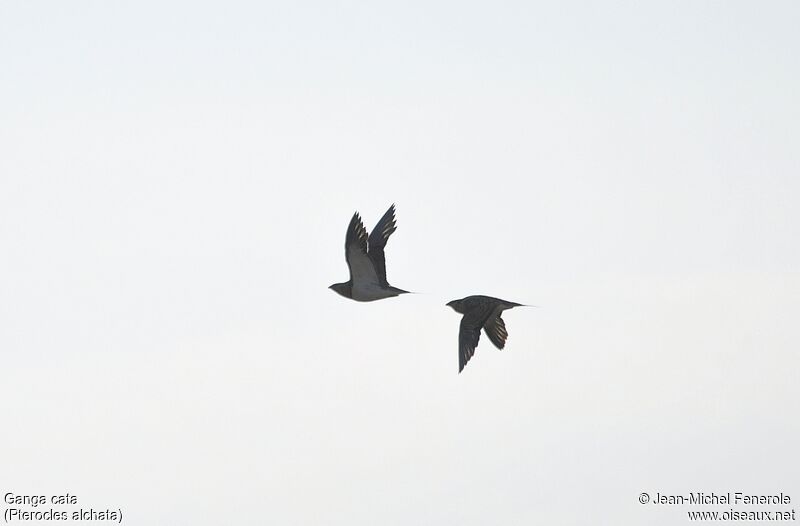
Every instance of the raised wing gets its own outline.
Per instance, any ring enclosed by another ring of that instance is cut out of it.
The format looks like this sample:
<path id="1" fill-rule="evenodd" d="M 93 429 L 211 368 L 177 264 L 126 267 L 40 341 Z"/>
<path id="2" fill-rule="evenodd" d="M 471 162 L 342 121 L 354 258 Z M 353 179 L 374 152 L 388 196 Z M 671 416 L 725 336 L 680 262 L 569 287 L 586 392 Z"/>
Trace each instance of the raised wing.
<path id="1" fill-rule="evenodd" d="M 345 246 L 345 254 L 350 273 L 350 279 L 354 284 L 357 282 L 371 282 L 378 283 L 379 281 L 373 264 L 367 253 L 367 232 L 357 211 L 352 218 L 347 230 Z"/>
<path id="2" fill-rule="evenodd" d="M 379 280 L 381 285 L 388 286 L 386 273 L 384 249 L 388 239 L 392 233 L 396 230 L 395 207 L 393 203 L 376 225 L 370 234 L 368 240 L 369 244 L 368 251 L 368 256 L 372 261 Z"/>
<path id="3" fill-rule="evenodd" d="M 490 341 L 499 349 L 503 349 L 508 335 L 505 325 L 500 313 L 499 311 L 495 316 L 491 316 L 484 325 L 483 328 Z"/>

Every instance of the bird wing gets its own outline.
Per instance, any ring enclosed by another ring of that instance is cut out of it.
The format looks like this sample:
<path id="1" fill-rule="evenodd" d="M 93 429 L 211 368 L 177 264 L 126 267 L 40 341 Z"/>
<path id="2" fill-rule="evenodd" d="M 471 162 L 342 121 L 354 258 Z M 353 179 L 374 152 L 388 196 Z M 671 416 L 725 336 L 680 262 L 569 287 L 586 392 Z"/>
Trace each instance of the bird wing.
<path id="1" fill-rule="evenodd" d="M 465 325 L 466 315 L 462 320 L 459 333 L 459 374 L 474 354 L 475 349 L 478 344 L 480 336 L 480 327 L 476 328 Z"/>
<path id="2" fill-rule="evenodd" d="M 490 317 L 483 326 L 483 328 L 486 334 L 492 343 L 499 349 L 503 349 L 508 335 L 503 319 L 501 317 L 501 311 Z"/>
<path id="3" fill-rule="evenodd" d="M 353 283 L 360 282 L 371 282 L 378 283 L 379 281 L 372 261 L 367 254 L 367 232 L 357 211 L 352 218 L 347 230 L 345 246 L 346 261 L 348 265 L 350 273 L 350 279 Z"/>
<path id="4" fill-rule="evenodd" d="M 461 372 L 473 355 L 479 341 L 481 329 L 492 312 L 492 306 L 487 302 L 483 302 L 475 306 L 465 313 L 461 321 L 459 335 L 459 372 Z"/>
<path id="5" fill-rule="evenodd" d="M 386 273 L 384 249 L 388 239 L 392 233 L 396 230 L 395 207 L 393 203 L 376 225 L 370 234 L 368 239 L 369 243 L 368 255 L 373 263 L 376 272 L 382 286 L 388 286 Z"/>

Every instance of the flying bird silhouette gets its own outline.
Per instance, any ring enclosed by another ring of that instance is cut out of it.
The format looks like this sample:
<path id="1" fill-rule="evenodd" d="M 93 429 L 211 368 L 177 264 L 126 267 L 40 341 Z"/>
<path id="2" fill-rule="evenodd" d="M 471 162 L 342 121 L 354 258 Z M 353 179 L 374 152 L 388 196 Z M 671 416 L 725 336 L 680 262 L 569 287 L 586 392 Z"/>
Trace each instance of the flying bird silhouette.
<path id="1" fill-rule="evenodd" d="M 460 325 L 459 336 L 459 373 L 462 371 L 474 353 L 479 341 L 481 328 L 490 340 L 498 349 L 503 349 L 508 335 L 504 322 L 501 317 L 502 311 L 524 305 L 492 297 L 480 295 L 472 295 L 459 300 L 450 301 L 447 305 L 463 315 Z"/>
<path id="2" fill-rule="evenodd" d="M 384 251 L 388 238 L 396 230 L 395 207 L 393 203 L 373 229 L 372 233 L 368 235 L 358 212 L 353 215 L 347 230 L 345 244 L 345 255 L 351 277 L 348 282 L 332 284 L 329 288 L 347 298 L 364 302 L 373 301 L 396 296 L 409 292 L 390 285 L 387 280 Z"/>

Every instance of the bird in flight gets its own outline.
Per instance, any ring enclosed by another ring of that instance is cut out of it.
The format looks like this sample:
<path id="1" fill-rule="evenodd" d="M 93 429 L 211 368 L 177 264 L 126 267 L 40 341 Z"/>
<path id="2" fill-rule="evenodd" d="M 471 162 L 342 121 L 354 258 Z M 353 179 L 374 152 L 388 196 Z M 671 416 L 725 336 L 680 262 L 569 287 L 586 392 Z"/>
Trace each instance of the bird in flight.
<path id="1" fill-rule="evenodd" d="M 384 250 L 387 240 L 396 229 L 395 215 L 395 207 L 393 203 L 378 222 L 369 236 L 357 211 L 353 216 L 347 230 L 345 244 L 345 255 L 351 277 L 348 282 L 332 284 L 329 288 L 347 298 L 364 302 L 372 301 L 400 295 L 409 292 L 392 286 L 387 282 Z"/>
<path id="2" fill-rule="evenodd" d="M 475 295 L 451 301 L 446 304 L 463 315 L 460 325 L 459 336 L 459 373 L 462 371 L 474 353 L 479 341 L 481 328 L 490 340 L 498 349 L 503 349 L 508 335 L 504 322 L 501 317 L 502 311 L 524 305 L 492 297 L 480 295 Z"/>

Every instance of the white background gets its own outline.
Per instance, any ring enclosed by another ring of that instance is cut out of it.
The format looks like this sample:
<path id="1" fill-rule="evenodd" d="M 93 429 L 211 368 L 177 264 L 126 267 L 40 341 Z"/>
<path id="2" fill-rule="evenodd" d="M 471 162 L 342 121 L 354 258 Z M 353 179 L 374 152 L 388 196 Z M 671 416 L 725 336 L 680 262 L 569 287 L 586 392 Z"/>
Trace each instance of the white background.
<path id="1" fill-rule="evenodd" d="M 225 2 L 77 2 L 3 2 L 0 16 L 0 492 L 78 495 L 82 508 L 122 508 L 127 525 L 280 524 L 681 524 L 688 510 L 717 508 L 641 506 L 638 493 L 788 493 L 800 508 L 798 359 L 800 300 L 800 149 L 800 8 L 796 2 Z M 399 224 L 386 249 L 389 282 L 420 293 L 363 305 L 343 299 L 326 287 L 348 278 L 342 246 L 347 222 L 357 209 L 369 230 L 393 201 Z M 457 374 L 458 316 L 443 304 L 476 292 L 542 307 L 507 311 L 508 346 L 500 353 L 484 337 L 464 373 Z"/>

